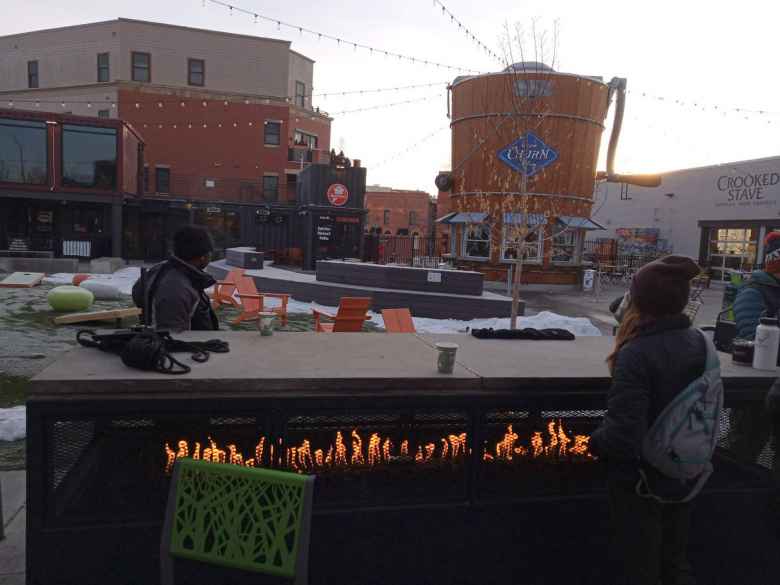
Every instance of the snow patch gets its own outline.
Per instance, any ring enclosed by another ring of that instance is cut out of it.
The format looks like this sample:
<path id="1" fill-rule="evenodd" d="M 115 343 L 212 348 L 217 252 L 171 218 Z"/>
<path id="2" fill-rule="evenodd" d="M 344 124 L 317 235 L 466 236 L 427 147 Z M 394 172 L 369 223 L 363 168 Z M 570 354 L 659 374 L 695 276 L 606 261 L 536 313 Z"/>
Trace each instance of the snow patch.
<path id="1" fill-rule="evenodd" d="M 0 441 L 16 441 L 24 438 L 26 434 L 26 406 L 17 406 L 12 408 L 0 409 Z"/>
<path id="2" fill-rule="evenodd" d="M 127 267 L 117 271 L 112 274 L 90 274 L 90 280 L 102 283 L 109 284 L 119 290 L 123 295 L 130 296 L 132 291 L 132 287 L 140 276 L 140 267 Z M 75 274 L 71 273 L 55 273 L 43 279 L 43 283 L 54 285 L 66 285 L 71 284 Z"/>

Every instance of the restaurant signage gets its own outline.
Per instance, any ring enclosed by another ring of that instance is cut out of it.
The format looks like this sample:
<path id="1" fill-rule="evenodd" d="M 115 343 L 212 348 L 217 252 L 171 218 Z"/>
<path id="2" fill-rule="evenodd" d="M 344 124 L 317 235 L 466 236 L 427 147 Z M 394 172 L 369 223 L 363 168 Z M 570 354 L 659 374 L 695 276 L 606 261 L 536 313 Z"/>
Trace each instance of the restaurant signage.
<path id="1" fill-rule="evenodd" d="M 780 183 L 780 173 L 773 172 L 742 174 L 734 176 L 724 175 L 717 178 L 715 187 L 725 196 L 716 204 L 720 207 L 731 206 L 752 206 L 773 205 L 777 203 L 767 198 L 767 189 Z"/>
<path id="2" fill-rule="evenodd" d="M 558 151 L 548 145 L 532 132 L 527 133 L 497 152 L 497 156 L 500 160 L 515 171 L 525 174 L 530 177 L 534 175 L 557 160 L 559 155 Z"/>
<path id="3" fill-rule="evenodd" d="M 338 183 L 334 183 L 328 187 L 326 195 L 331 205 L 336 206 L 343 206 L 348 202 L 349 192 L 345 185 Z"/>

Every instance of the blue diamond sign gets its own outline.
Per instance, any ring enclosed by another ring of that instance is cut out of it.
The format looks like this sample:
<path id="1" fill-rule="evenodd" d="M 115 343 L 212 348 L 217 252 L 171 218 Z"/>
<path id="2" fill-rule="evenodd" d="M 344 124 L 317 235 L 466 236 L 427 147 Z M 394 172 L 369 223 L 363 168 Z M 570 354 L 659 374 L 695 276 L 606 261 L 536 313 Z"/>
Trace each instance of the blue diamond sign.
<path id="1" fill-rule="evenodd" d="M 556 161 L 559 153 L 553 148 L 544 143 L 538 136 L 531 132 L 527 133 L 497 152 L 499 159 L 514 170 L 525 174 L 530 177 Z"/>

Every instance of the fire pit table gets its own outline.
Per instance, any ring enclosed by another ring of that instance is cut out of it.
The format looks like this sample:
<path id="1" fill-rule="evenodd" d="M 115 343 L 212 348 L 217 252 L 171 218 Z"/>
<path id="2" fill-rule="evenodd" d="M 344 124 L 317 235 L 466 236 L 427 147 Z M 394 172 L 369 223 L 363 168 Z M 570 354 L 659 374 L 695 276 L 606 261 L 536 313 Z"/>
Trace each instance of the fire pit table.
<path id="1" fill-rule="evenodd" d="M 603 468 L 589 453 L 589 433 L 600 423 L 610 380 L 604 361 L 613 341 L 609 338 L 584 338 L 571 342 L 479 340 L 463 335 L 416 335 L 280 333 L 264 338 L 255 333 L 219 332 L 232 348 L 180 377 L 127 369 L 116 356 L 79 347 L 34 378 L 27 407 L 28 536 L 27 583 L 132 584 L 157 582 L 160 529 L 172 467 L 178 457 L 193 457 L 225 464 L 271 467 L 316 475 L 310 578 L 312 584 L 427 583 L 605 583 L 608 548 L 607 512 Z M 770 583 L 777 574 L 778 519 L 771 507 L 778 487 L 773 481 L 774 452 L 769 430 L 758 451 L 740 450 L 741 439 L 729 423 L 742 409 L 759 412 L 773 378 L 751 369 L 735 367 L 723 356 L 726 402 L 715 472 L 697 506 L 691 553 L 703 584 Z M 176 573 L 186 583 L 257 582 L 255 577 L 184 564 Z M 454 341 L 460 345 L 453 375 L 437 374 L 435 342 Z M 191 333 L 181 338 L 209 339 L 214 333 Z"/>

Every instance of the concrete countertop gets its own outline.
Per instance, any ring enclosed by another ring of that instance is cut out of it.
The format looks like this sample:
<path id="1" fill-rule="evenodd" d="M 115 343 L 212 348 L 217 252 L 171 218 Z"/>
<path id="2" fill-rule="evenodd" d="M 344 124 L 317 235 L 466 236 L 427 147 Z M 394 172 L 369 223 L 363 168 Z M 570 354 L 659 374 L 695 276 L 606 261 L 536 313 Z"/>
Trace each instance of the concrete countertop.
<path id="1" fill-rule="evenodd" d="M 218 337 L 230 343 L 231 351 L 226 354 L 213 354 L 206 364 L 194 363 L 185 352 L 176 356 L 193 368 L 190 374 L 175 376 L 127 368 L 116 355 L 80 347 L 66 354 L 33 379 L 30 394 L 31 399 L 103 398 L 114 399 L 135 396 L 260 396 L 316 393 L 357 394 L 362 392 L 403 394 L 421 391 L 480 394 L 489 390 L 510 391 L 557 389 L 607 389 L 611 380 L 604 360 L 614 343 L 611 337 L 580 338 L 575 341 L 539 341 L 479 340 L 468 335 L 430 335 L 365 333 L 359 334 L 276 333 L 271 337 L 261 337 L 257 332 L 193 332 L 176 336 L 180 339 L 203 340 Z M 732 365 L 729 356 L 721 355 L 722 371 L 727 389 L 748 388 L 765 391 L 778 375 Z M 459 345 L 456 368 L 452 376 L 437 373 L 435 341 L 454 341 Z"/>

